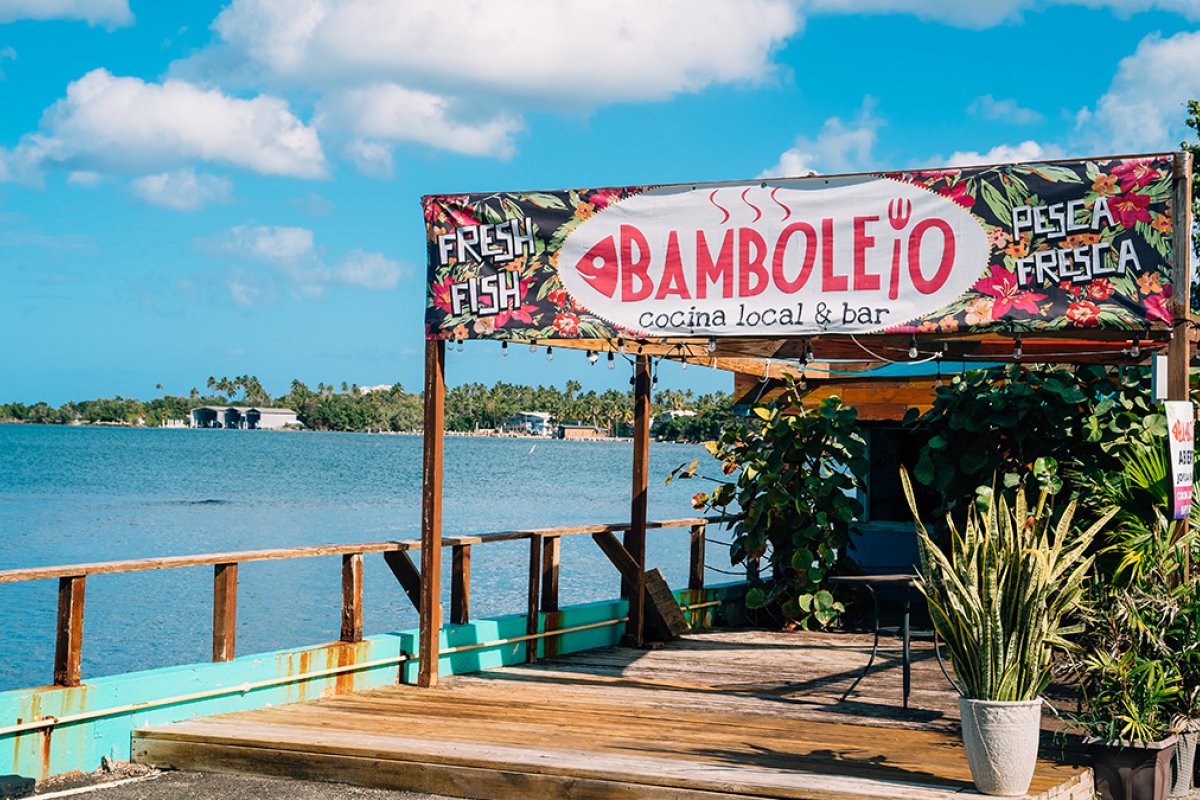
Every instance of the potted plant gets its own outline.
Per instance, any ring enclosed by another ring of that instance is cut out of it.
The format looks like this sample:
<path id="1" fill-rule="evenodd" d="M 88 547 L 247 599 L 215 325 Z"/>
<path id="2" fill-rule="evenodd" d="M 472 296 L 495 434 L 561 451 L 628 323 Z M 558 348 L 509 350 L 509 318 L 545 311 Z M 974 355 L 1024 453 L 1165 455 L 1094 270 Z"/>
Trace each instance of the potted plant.
<path id="1" fill-rule="evenodd" d="M 1079 604 L 1092 559 L 1087 553 L 1094 536 L 1116 511 L 1110 510 L 1084 532 L 1074 526 L 1074 501 L 1055 520 L 1045 481 L 1036 506 L 1029 508 L 1023 488 L 1016 488 L 1012 503 L 1001 493 L 984 493 L 969 508 L 961 531 L 948 517 L 949 541 L 947 553 L 934 542 L 920 521 L 907 472 L 902 471 L 901 479 L 916 522 L 921 565 L 918 586 L 926 598 L 935 629 L 946 644 L 961 693 L 960 702 L 963 740 L 974 783 L 982 794 L 1017 795 L 1026 793 L 1036 764 L 1040 727 L 1041 695 L 1050 681 L 1053 650 L 1066 647 L 1067 619 Z M 1041 463 L 1043 474 L 1052 465 Z"/>
<path id="2" fill-rule="evenodd" d="M 1097 790 L 1103 800 L 1164 800 L 1169 789 L 1172 759 L 1177 738 L 1172 732 L 1181 724 L 1177 713 L 1183 692 L 1181 673 L 1164 631 L 1175 609 L 1175 598 L 1135 587 L 1096 594 L 1087 613 L 1087 632 L 1076 664 L 1081 704 L 1080 711 L 1068 717 L 1087 736 L 1085 740 L 1092 758 Z"/>
<path id="3" fill-rule="evenodd" d="M 1191 790 L 1200 690 L 1200 588 L 1187 578 L 1186 562 L 1196 537 L 1196 516 L 1183 531 L 1176 530 L 1164 511 L 1170 504 L 1169 467 L 1165 447 L 1133 443 L 1125 449 L 1120 470 L 1079 474 L 1079 481 L 1093 505 L 1114 504 L 1122 508 L 1105 536 L 1105 546 L 1099 551 L 1097 580 L 1092 583 L 1083 649 L 1073 664 L 1081 695 L 1081 712 L 1071 716 L 1088 736 L 1098 788 L 1104 798 L 1157 798 L 1187 795 Z"/>

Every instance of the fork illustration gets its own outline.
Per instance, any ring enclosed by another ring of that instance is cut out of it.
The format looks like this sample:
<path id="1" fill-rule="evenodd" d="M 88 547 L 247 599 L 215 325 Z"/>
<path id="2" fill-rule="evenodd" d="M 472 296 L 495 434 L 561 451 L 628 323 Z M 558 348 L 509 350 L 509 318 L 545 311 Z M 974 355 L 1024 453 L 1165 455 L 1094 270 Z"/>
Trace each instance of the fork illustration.
<path id="1" fill-rule="evenodd" d="M 897 198 L 888 202 L 888 220 L 895 231 L 900 231 L 907 225 L 911 218 L 912 212 L 912 201 L 904 198 Z M 888 298 L 895 301 L 898 297 L 900 277 L 901 239 L 897 238 L 893 243 L 893 252 L 892 269 L 890 277 Z"/>

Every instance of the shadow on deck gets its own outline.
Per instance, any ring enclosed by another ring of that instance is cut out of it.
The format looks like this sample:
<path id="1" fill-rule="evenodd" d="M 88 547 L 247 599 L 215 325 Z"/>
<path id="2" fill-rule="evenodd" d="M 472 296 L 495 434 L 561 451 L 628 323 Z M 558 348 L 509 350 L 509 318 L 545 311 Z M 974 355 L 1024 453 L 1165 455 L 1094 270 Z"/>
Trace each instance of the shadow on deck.
<path id="1" fill-rule="evenodd" d="M 912 708 L 901 710 L 899 647 L 886 640 L 875 668 L 846 702 L 838 699 L 866 662 L 871 637 L 846 634 L 794 634 L 739 630 L 693 633 L 658 651 L 608 647 L 526 666 L 450 678 L 434 691 L 402 685 L 315 701 L 171 724 L 134 733 L 134 759 L 164 767 L 294 776 L 475 798 L 654 798 L 694 800 L 717 798 L 946 798 L 972 787 L 957 731 L 957 698 L 939 671 L 928 643 L 914 644 Z M 1092 797 L 1091 770 L 1042 761 L 1030 791 L 1034 797 L 1072 800 Z"/>

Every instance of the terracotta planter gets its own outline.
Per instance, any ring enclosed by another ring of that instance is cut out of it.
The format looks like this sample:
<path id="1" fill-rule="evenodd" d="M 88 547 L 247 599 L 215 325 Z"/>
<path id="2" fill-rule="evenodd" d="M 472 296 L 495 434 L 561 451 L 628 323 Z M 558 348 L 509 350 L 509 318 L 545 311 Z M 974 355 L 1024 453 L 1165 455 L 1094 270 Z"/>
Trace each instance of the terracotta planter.
<path id="1" fill-rule="evenodd" d="M 1092 757 L 1096 791 L 1103 800 L 1166 800 L 1171 781 L 1171 760 L 1178 737 L 1172 736 L 1164 740 L 1150 743 L 1088 739 L 1087 744 L 1089 752 Z"/>
<path id="2" fill-rule="evenodd" d="M 1042 699 L 1015 702 L 976 700 L 960 697 L 959 701 L 964 745 L 973 780 L 978 791 L 984 794 L 1005 796 L 1024 795 L 1029 787 L 1036 764 L 1039 740 Z"/>

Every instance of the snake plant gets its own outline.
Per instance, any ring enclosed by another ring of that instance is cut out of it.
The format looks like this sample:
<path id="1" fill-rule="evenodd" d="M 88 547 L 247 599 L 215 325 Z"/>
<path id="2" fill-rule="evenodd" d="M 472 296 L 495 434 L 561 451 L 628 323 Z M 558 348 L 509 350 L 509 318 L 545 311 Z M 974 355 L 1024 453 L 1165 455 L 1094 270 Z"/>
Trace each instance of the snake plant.
<path id="1" fill-rule="evenodd" d="M 949 518 L 949 552 L 938 547 L 920 521 L 907 471 L 902 471 L 901 478 L 916 524 L 921 565 L 918 586 L 926 598 L 934 626 L 945 643 L 964 698 L 1001 701 L 1026 701 L 1038 698 L 1049 683 L 1053 649 L 1069 647 L 1065 637 L 1077 630 L 1067 624 L 1067 619 L 1080 602 L 1092 559 L 1087 553 L 1091 540 L 1116 512 L 1113 508 L 1082 533 L 1072 526 L 1076 505 L 1073 500 L 1055 522 L 1046 491 L 1042 491 L 1035 507 L 1029 508 L 1023 489 L 1017 489 L 1012 505 L 998 491 L 982 511 L 973 504 L 960 531 Z"/>

